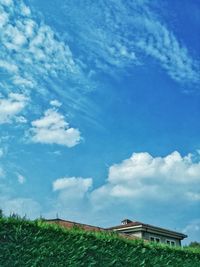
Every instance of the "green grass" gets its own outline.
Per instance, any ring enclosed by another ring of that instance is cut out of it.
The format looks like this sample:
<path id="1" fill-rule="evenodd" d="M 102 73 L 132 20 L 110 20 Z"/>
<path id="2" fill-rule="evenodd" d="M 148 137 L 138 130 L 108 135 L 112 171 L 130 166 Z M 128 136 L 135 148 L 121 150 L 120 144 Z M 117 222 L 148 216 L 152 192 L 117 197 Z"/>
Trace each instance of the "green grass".
<path id="1" fill-rule="evenodd" d="M 200 251 L 184 248 L 172 248 L 165 245 L 158 245 L 144 242 L 140 240 L 128 240 L 111 233 L 95 232 L 89 232 L 79 229 L 65 229 L 56 225 L 51 225 L 38 220 L 33 222 L 17 218 L 0 218 L 0 266 L 3 267 L 37 267 L 58 267 L 71 266 L 75 267 L 84 266 L 88 267 L 97 266 L 101 267 L 118 266 L 128 267 L 132 266 L 139 267 L 160 267 L 164 266 L 177 267 L 200 267 Z"/>

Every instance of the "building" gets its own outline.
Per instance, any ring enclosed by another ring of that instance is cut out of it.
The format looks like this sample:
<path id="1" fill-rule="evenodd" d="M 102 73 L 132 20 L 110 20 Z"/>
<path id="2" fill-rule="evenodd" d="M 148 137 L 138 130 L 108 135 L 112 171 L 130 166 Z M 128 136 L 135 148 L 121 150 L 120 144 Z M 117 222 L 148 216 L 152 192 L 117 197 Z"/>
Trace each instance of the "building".
<path id="1" fill-rule="evenodd" d="M 147 224 L 141 223 L 143 222 L 132 221 L 128 219 L 126 219 L 121 222 L 121 225 L 116 226 L 112 227 L 106 229 L 111 230 L 116 232 L 122 234 L 126 235 L 130 237 L 132 236 L 144 239 L 145 240 L 154 242 L 159 243 L 164 243 L 173 246 L 181 246 L 181 240 L 182 240 L 187 237 L 187 236 L 181 233 L 174 231 Z"/>
<path id="2" fill-rule="evenodd" d="M 69 229 L 72 228 L 76 228 L 76 227 L 84 230 L 91 231 L 107 231 L 103 228 L 99 227 L 86 224 L 79 223 L 71 221 L 65 220 L 58 218 L 54 219 L 46 219 L 45 222 L 47 223 L 56 224 Z"/>
<path id="3" fill-rule="evenodd" d="M 66 228 L 72 228 L 77 227 L 81 229 L 83 229 L 87 231 L 113 231 L 121 235 L 131 239 L 140 238 L 145 240 L 146 241 L 150 241 L 158 243 L 164 243 L 173 246 L 181 246 L 181 240 L 182 240 L 187 237 L 187 236 L 181 233 L 174 231 L 147 224 L 141 223 L 143 222 L 132 221 L 128 219 L 123 220 L 120 225 L 108 228 L 103 228 L 86 224 L 79 223 L 71 221 L 61 219 L 57 218 L 58 219 L 51 219 L 45 220 L 45 222 L 50 223 L 56 224 Z"/>

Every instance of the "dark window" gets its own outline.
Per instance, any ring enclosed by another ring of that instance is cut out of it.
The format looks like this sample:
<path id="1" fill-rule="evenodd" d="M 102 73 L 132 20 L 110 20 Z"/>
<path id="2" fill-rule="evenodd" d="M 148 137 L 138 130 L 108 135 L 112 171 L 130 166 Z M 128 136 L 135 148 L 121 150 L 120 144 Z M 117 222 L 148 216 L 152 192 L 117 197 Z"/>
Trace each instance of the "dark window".
<path id="1" fill-rule="evenodd" d="M 166 243 L 171 246 L 175 246 L 176 242 L 175 244 L 175 241 L 171 240 L 166 240 Z"/>
<path id="2" fill-rule="evenodd" d="M 159 243 L 160 242 L 160 238 L 152 237 L 150 237 L 150 241 Z"/>

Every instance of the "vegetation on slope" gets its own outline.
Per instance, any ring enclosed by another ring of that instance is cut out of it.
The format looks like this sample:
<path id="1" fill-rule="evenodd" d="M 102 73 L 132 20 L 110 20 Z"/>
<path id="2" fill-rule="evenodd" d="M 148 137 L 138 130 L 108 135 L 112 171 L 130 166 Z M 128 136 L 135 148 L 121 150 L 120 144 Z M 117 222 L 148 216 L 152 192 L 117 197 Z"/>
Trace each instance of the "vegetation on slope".
<path id="1" fill-rule="evenodd" d="M 162 267 L 166 266 L 177 267 L 200 267 L 200 252 L 191 249 L 179 248 L 164 246 L 143 242 L 139 240 L 128 240 L 111 233 L 95 232 L 89 232 L 78 229 L 65 229 L 56 225 L 51 225 L 38 220 L 33 222 L 18 218 L 0 218 L 0 267 L 7 267 L 71 267 L 69 266 L 77 267 L 81 266 L 90 267 L 95 266 L 100 267 L 119 266 L 128 267 L 133 266 L 142 267 Z"/>

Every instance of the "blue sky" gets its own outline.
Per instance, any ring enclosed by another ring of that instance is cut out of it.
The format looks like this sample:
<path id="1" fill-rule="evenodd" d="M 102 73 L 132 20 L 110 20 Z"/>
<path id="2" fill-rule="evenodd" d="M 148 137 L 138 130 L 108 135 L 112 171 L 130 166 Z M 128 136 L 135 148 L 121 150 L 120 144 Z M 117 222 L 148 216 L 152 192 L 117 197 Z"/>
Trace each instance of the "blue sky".
<path id="1" fill-rule="evenodd" d="M 199 122 L 200 108 L 199 86 L 200 82 L 199 68 L 200 30 L 200 1 L 156 1 L 143 0 L 131 1 L 111 0 L 107 1 L 77 0 L 64 1 L 58 0 L 50 1 L 32 0 L 26 1 L 0 0 L 0 168 L 0 195 L 1 207 L 6 214 L 14 212 L 33 218 L 41 216 L 52 218 L 58 214 L 61 218 L 102 226 L 117 225 L 124 217 L 181 231 L 189 235 L 188 241 L 193 240 L 200 241 L 200 189 L 200 126 Z"/>

